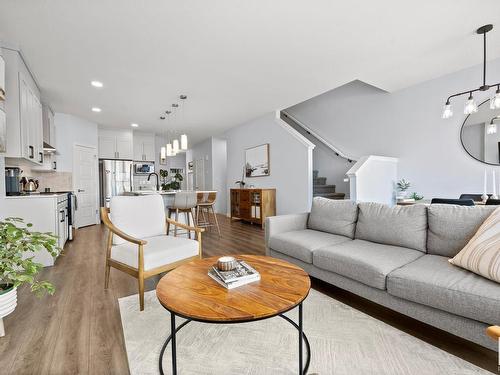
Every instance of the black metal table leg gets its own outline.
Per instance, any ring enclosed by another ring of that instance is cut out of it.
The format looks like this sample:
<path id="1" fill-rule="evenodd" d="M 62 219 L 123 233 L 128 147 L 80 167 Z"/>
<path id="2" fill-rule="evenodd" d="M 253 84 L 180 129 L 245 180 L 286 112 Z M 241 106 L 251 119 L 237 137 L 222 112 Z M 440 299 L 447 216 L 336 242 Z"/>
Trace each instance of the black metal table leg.
<path id="1" fill-rule="evenodd" d="M 177 375 L 176 353 L 176 332 L 175 319 L 175 315 L 172 311 L 171 314 L 171 337 L 172 337 L 171 341 L 171 345 L 172 349 L 171 348 L 172 354 L 172 373 L 173 375 Z"/>
<path id="2" fill-rule="evenodd" d="M 303 320 L 302 301 L 299 305 L 299 375 L 303 375 L 303 328 L 302 323 L 303 325 Z"/>
<path id="3" fill-rule="evenodd" d="M 298 306 L 299 308 L 299 315 L 298 324 L 288 317 L 282 314 L 277 315 L 287 321 L 299 331 L 299 375 L 306 375 L 310 364 L 311 354 L 311 350 L 308 338 L 303 331 L 303 307 L 301 302 Z M 172 374 L 177 375 L 176 350 L 176 333 L 180 331 L 185 326 L 193 320 L 191 319 L 187 319 L 176 328 L 175 319 L 176 315 L 171 311 L 171 333 L 164 343 L 160 351 L 159 362 L 159 371 L 161 375 L 164 375 L 163 366 L 163 356 L 167 346 L 171 341 L 172 349 Z M 306 347 L 306 354 L 307 354 L 305 363 L 304 365 L 303 347 L 304 343 Z M 206 322 L 210 324 L 215 322 Z M 245 323 L 244 321 L 239 323 Z"/>

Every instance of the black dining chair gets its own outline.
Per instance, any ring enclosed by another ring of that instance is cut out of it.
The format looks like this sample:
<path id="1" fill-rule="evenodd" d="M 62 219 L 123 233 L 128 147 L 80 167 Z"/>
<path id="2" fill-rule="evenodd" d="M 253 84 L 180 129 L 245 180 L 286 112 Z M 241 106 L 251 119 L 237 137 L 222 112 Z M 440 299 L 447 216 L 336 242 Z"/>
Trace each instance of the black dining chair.
<path id="1" fill-rule="evenodd" d="M 482 200 L 482 194 L 461 194 L 459 199 L 471 199 L 476 202 L 481 202 Z M 491 196 L 491 194 L 488 194 L 488 196 Z"/>
<path id="2" fill-rule="evenodd" d="M 449 204 L 454 205 L 469 206 L 473 206 L 475 205 L 473 199 L 448 199 L 438 198 L 434 198 L 431 200 L 431 204 Z"/>
<path id="3" fill-rule="evenodd" d="M 486 202 L 485 204 L 488 205 L 500 205 L 500 199 L 493 199 L 489 198 Z"/>

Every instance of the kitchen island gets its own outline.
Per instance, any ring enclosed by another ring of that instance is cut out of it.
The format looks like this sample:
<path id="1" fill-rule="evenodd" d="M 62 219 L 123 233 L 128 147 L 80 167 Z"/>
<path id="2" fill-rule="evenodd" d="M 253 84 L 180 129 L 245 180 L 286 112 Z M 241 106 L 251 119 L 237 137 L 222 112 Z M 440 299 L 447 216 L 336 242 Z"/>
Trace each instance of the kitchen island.
<path id="1" fill-rule="evenodd" d="M 185 192 L 188 190 L 169 190 L 165 191 L 147 190 L 135 190 L 130 192 L 127 192 L 123 195 L 131 195 L 138 196 L 145 195 L 158 194 L 162 196 L 164 201 L 165 207 L 167 208 L 173 205 L 174 200 L 176 192 Z M 209 193 L 217 193 L 217 191 L 211 190 L 199 190 L 195 191 L 188 191 L 190 192 L 194 192 L 198 194 L 198 198 L 201 193 L 207 197 Z"/>

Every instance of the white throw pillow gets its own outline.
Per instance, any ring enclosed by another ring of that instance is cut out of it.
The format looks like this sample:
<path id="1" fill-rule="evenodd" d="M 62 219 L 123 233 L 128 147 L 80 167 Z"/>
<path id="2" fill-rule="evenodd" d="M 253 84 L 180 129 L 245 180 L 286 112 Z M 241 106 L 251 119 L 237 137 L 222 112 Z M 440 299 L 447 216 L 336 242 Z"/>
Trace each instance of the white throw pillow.
<path id="1" fill-rule="evenodd" d="M 476 233 L 462 250 L 453 258 L 449 260 L 450 263 L 470 271 L 494 281 L 500 283 L 500 206 L 485 220 Z"/>

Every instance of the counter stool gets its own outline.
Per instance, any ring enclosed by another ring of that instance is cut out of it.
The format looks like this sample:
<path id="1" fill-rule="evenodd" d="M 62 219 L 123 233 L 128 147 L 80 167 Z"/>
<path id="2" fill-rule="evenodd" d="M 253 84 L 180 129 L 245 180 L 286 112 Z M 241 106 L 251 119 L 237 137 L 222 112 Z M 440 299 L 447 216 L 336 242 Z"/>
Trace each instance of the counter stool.
<path id="1" fill-rule="evenodd" d="M 186 220 L 186 224 L 190 227 L 190 214 L 194 224 L 196 221 L 193 215 L 193 211 L 197 204 L 197 196 L 196 192 L 186 191 L 175 192 L 174 201 L 172 205 L 168 207 L 168 218 L 171 218 L 172 213 L 175 213 L 175 221 L 179 221 L 178 220 L 179 213 L 184 213 Z M 170 223 L 167 223 L 167 234 L 171 233 L 170 232 Z M 177 236 L 177 225 L 174 229 L 174 236 Z M 187 230 L 188 238 L 191 238 L 191 231 Z"/>
<path id="2" fill-rule="evenodd" d="M 208 192 L 204 193 L 200 191 L 197 195 L 196 220 L 196 226 L 207 228 L 214 226 L 216 226 L 219 236 L 221 236 L 218 220 L 213 208 L 216 200 L 216 192 Z M 213 217 L 213 223 L 210 222 L 210 212 Z M 202 218 L 199 217 L 201 212 Z"/>

